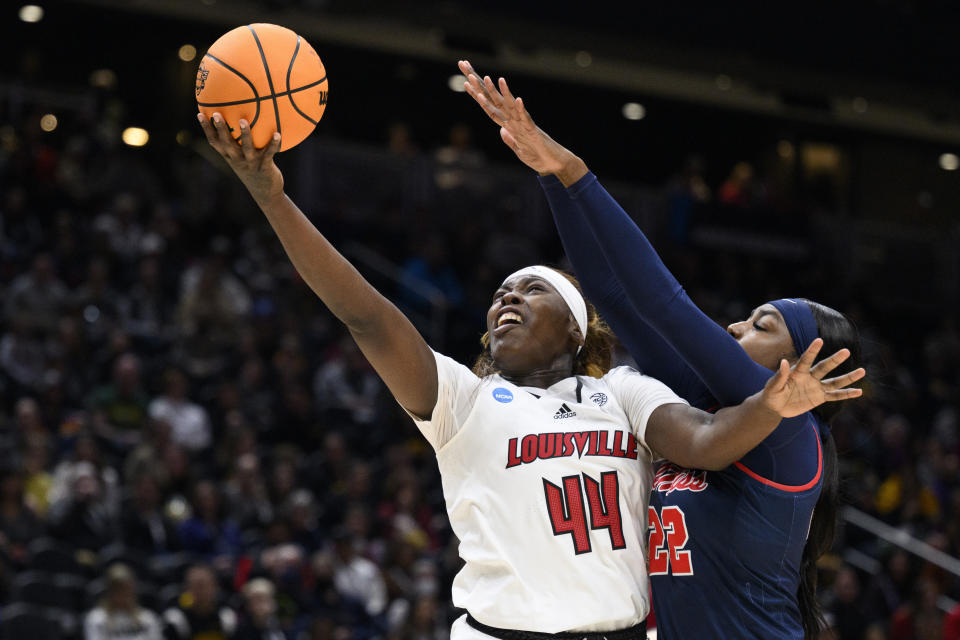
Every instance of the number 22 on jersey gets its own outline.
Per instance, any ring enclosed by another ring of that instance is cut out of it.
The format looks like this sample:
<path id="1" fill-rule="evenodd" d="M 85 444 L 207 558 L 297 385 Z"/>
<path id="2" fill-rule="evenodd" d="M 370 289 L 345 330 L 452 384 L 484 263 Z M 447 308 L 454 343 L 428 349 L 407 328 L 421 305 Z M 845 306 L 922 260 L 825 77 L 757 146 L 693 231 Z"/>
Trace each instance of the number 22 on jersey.
<path id="1" fill-rule="evenodd" d="M 648 510 L 649 531 L 648 550 L 648 572 L 650 576 L 671 574 L 677 576 L 694 575 L 690 551 L 684 549 L 689 539 L 684 512 L 678 506 L 664 506 L 659 515 L 654 507 L 650 506 Z"/>

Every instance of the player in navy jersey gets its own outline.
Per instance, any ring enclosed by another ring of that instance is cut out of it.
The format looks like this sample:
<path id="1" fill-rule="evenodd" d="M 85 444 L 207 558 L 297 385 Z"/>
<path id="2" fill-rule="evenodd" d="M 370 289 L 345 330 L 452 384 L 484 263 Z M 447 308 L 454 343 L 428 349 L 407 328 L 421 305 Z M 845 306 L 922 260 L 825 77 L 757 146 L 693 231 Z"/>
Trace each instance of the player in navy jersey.
<path id="1" fill-rule="evenodd" d="M 731 466 L 695 470 L 665 461 L 656 473 L 649 511 L 649 571 L 660 638 L 816 638 L 823 619 L 815 596 L 816 560 L 832 543 L 837 499 L 836 454 L 828 423 L 837 410 L 836 404 L 783 420 L 767 438 Z M 661 380 L 693 405 L 709 410 L 737 402 L 756 391 L 782 358 L 794 360 L 818 337 L 830 350 L 842 345 L 857 350 L 859 340 L 852 324 L 840 312 L 804 299 L 779 299 L 757 307 L 747 320 L 722 328 L 707 317 L 691 302 L 638 227 L 592 175 L 583 162 L 540 130 L 501 77 L 497 87 L 488 76 L 481 80 L 467 61 L 460 61 L 468 92 L 501 128 L 501 137 L 525 164 L 538 171 L 566 252 L 584 288 L 644 372 Z M 851 371 L 857 355 L 839 369 Z"/>
<path id="2" fill-rule="evenodd" d="M 649 604 L 644 552 L 654 450 L 694 466 L 735 460 L 767 436 L 784 416 L 799 415 L 825 402 L 859 396 L 859 389 L 844 389 L 856 376 L 824 377 L 849 355 L 844 349 L 811 368 L 822 343 L 817 339 L 792 368 L 783 359 L 761 390 L 737 405 L 710 414 L 692 407 L 659 381 L 622 366 L 609 371 L 609 333 L 571 278 L 544 266 L 527 267 L 508 276 L 494 294 L 488 312 L 483 354 L 473 371 L 432 350 L 399 310 L 375 290 L 323 236 L 285 194 L 283 176 L 272 159 L 280 146 L 279 134 L 265 149 L 254 149 L 248 123 L 240 120 L 240 143 L 233 139 L 222 117 L 215 113 L 212 121 L 198 116 L 208 141 L 237 174 L 268 219 L 302 278 L 342 322 L 400 405 L 409 413 L 436 453 L 448 515 L 465 563 L 453 582 L 453 604 L 468 611 L 452 626 L 452 640 L 514 639 L 551 640 L 554 633 L 572 631 L 585 640 L 636 640 L 642 637 Z"/>

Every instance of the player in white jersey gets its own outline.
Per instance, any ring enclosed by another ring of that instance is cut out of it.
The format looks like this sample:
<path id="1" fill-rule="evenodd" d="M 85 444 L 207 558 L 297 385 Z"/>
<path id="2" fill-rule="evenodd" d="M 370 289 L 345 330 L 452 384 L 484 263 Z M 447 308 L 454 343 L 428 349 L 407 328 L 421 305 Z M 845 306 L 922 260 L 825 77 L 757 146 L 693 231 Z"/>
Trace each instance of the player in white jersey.
<path id="1" fill-rule="evenodd" d="M 241 144 L 236 142 L 217 113 L 212 122 L 199 115 L 207 140 L 228 162 L 264 212 L 301 276 L 347 328 L 400 405 L 412 416 L 437 452 L 448 513 L 466 564 L 454 581 L 453 603 L 469 612 L 452 627 L 453 640 L 495 637 L 507 640 L 546 640 L 552 633 L 577 632 L 576 638 L 623 640 L 643 637 L 643 622 L 649 609 L 645 565 L 646 516 L 653 456 L 662 455 L 686 467 L 711 468 L 735 461 L 768 435 L 784 416 L 797 415 L 825 402 L 850 396 L 843 388 L 850 378 L 823 379 L 845 356 L 841 352 L 810 368 L 821 343 L 815 342 L 791 369 L 785 359 L 762 392 L 711 415 L 688 406 L 661 383 L 622 367 L 609 372 L 609 335 L 571 278 L 546 267 L 529 267 L 507 277 L 495 295 L 487 315 L 485 350 L 474 372 L 431 350 L 403 313 L 378 293 L 326 240 L 283 191 L 283 177 L 273 161 L 280 137 L 260 151 L 253 147 L 248 124 L 241 120 Z"/>

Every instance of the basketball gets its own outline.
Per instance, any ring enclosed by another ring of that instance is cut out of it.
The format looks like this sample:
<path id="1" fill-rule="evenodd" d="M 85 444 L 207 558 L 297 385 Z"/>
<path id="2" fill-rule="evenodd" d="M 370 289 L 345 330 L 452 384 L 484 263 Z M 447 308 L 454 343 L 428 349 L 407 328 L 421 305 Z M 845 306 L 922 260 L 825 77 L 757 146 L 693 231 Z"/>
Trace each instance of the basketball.
<path id="1" fill-rule="evenodd" d="M 202 58 L 196 77 L 196 97 L 200 111 L 210 118 L 216 112 L 220 113 L 236 139 L 240 136 L 239 119 L 246 119 L 250 126 L 255 148 L 261 148 L 269 143 L 275 130 L 281 134 L 281 151 L 292 148 L 304 140 L 313 130 L 325 111 L 328 91 L 328 83 L 324 66 L 319 56 L 307 41 L 290 29 L 272 24 L 259 23 L 237 27 L 217 39 Z"/>

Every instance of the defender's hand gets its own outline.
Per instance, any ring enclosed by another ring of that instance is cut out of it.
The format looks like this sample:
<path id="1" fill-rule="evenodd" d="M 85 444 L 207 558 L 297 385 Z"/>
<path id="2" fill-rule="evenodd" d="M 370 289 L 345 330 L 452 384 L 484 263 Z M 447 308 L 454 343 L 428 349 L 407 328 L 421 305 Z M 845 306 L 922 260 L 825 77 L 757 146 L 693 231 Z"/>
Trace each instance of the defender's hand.
<path id="1" fill-rule="evenodd" d="M 813 341 L 794 366 L 790 367 L 786 359 L 781 360 L 778 371 L 770 378 L 762 392 L 762 400 L 768 408 L 785 418 L 794 417 L 809 411 L 826 402 L 834 402 L 862 396 L 862 388 L 845 388 L 850 384 L 865 377 L 865 370 L 860 368 L 841 376 L 824 380 L 825 376 L 850 357 L 849 349 L 842 349 L 831 356 L 812 366 L 815 359 L 823 344 L 823 340 L 818 338 Z"/>
<path id="2" fill-rule="evenodd" d="M 513 96 L 504 78 L 499 78 L 499 90 L 488 75 L 481 80 L 469 61 L 461 60 L 458 64 L 461 71 L 466 77 L 465 87 L 467 92 L 484 110 L 494 123 L 499 124 L 501 138 L 516 154 L 519 159 L 532 169 L 543 175 L 562 173 L 567 165 L 578 159 L 568 150 L 556 142 L 536 125 L 525 108 L 522 99 Z"/>

